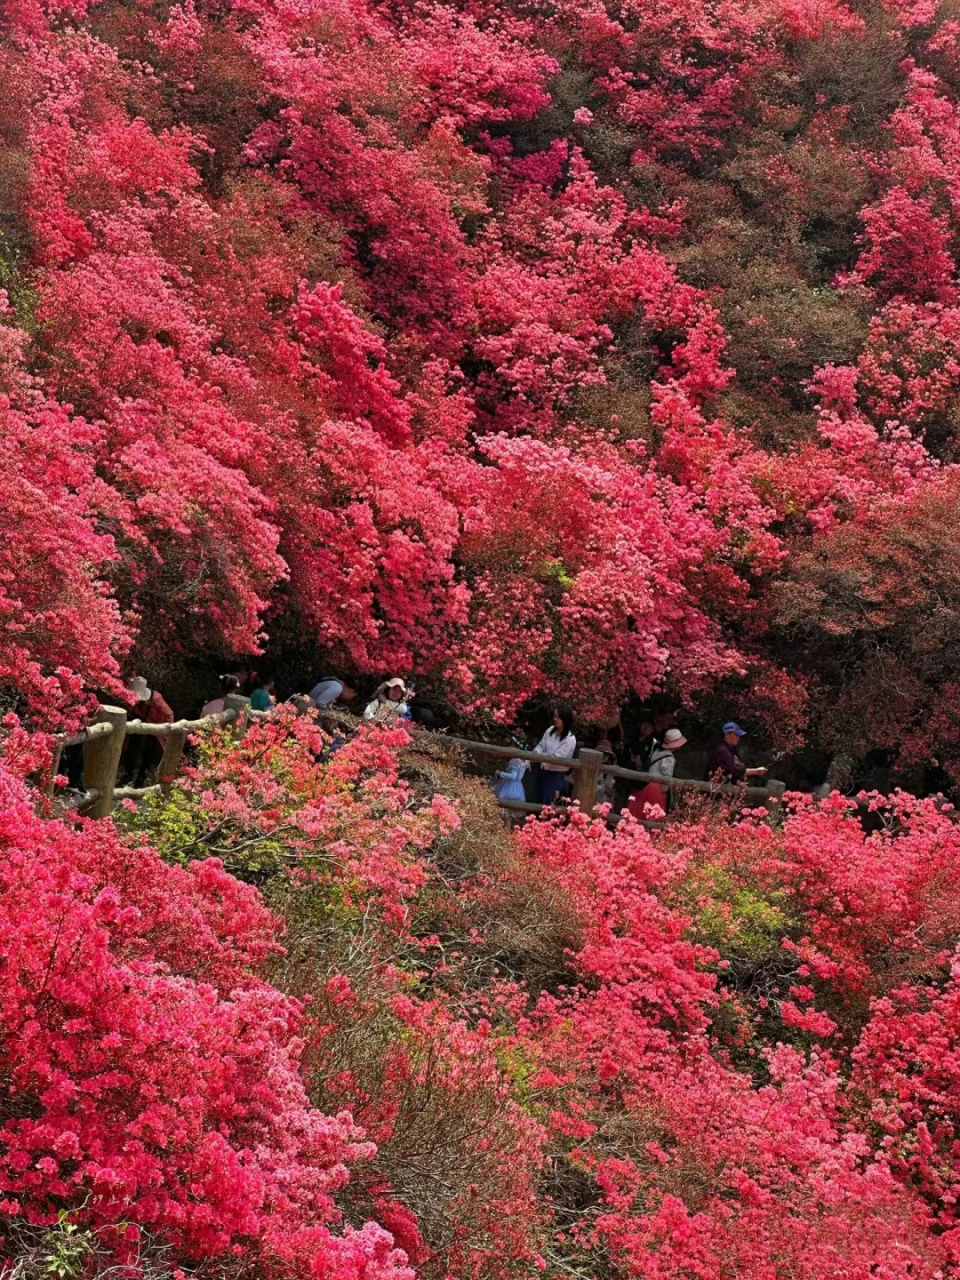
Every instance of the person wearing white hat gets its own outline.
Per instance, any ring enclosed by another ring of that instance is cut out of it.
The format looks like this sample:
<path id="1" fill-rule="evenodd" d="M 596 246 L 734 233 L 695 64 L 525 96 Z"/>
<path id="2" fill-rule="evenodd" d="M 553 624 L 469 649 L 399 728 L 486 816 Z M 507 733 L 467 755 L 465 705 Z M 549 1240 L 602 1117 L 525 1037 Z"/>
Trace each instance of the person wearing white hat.
<path id="1" fill-rule="evenodd" d="M 675 753 L 688 743 L 686 739 L 678 729 L 672 728 L 666 731 L 663 742 L 651 752 L 649 765 L 646 772 L 666 778 L 673 778 L 676 762 Z"/>
<path id="2" fill-rule="evenodd" d="M 149 702 L 152 695 L 152 691 L 143 676 L 134 676 L 127 681 L 126 686 L 127 690 L 134 694 L 138 706 Z M 136 718 L 143 718 L 138 715 Z"/>
<path id="3" fill-rule="evenodd" d="M 136 787 L 144 785 L 150 772 L 159 765 L 163 751 L 160 741 L 153 737 L 131 735 L 125 743 L 121 767 L 126 771 L 131 785 Z M 137 675 L 127 681 L 126 688 L 137 701 L 128 714 L 129 719 L 151 724 L 172 723 L 174 719 L 173 711 L 159 692 L 150 688 L 143 676 Z"/>
<path id="4" fill-rule="evenodd" d="M 672 728 L 666 731 L 663 742 L 652 751 L 649 764 L 645 772 L 664 779 L 673 778 L 676 764 L 675 752 L 685 746 L 687 741 L 678 729 Z M 669 792 L 667 787 L 660 782 L 650 781 L 640 790 L 632 794 L 628 803 L 628 810 L 640 820 L 644 819 L 652 807 L 662 810 L 665 815 L 669 807 Z"/>
<path id="5" fill-rule="evenodd" d="M 397 676 L 381 683 L 376 690 L 373 700 L 368 704 L 364 712 L 364 719 L 387 724 L 391 724 L 408 716 L 409 712 L 407 697 L 412 695 L 413 691 L 407 689 L 402 679 Z"/>

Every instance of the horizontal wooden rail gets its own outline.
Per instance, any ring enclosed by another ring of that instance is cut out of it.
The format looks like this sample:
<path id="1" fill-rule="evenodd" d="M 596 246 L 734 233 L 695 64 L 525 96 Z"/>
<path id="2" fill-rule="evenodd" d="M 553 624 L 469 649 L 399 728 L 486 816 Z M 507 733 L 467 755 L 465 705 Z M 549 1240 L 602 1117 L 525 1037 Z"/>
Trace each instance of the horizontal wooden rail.
<path id="1" fill-rule="evenodd" d="M 443 739 L 463 751 L 505 758 L 560 765 L 576 773 L 575 793 L 585 810 L 592 811 L 594 801 L 589 794 L 591 776 L 594 791 L 597 777 L 604 774 L 646 784 L 652 782 L 674 790 L 691 790 L 710 795 L 742 795 L 747 801 L 774 808 L 780 804 L 785 791 L 785 784 L 774 779 L 762 787 L 679 778 L 665 778 L 659 775 L 627 769 L 605 763 L 599 753 L 591 750 L 584 750 L 579 757 L 564 759 L 510 746 L 457 738 Z"/>
<path id="2" fill-rule="evenodd" d="M 61 736 L 55 743 L 52 774 L 47 794 L 54 795 L 54 778 L 58 775 L 63 749 L 84 746 L 83 792 L 75 797 L 60 797 L 59 804 L 63 811 L 75 809 L 89 817 L 107 817 L 117 800 L 140 799 L 167 791 L 180 765 L 181 756 L 189 734 L 226 725 L 238 720 L 242 712 L 257 720 L 262 713 L 251 711 L 248 699 L 232 694 L 225 696 L 224 710 L 196 719 L 183 719 L 163 724 L 152 724 L 137 720 L 128 720 L 126 708 L 101 705 L 96 720 L 79 733 Z M 152 737 L 163 743 L 163 752 L 157 771 L 158 782 L 148 787 L 116 786 L 124 745 L 128 736 Z"/>
<path id="3" fill-rule="evenodd" d="M 112 723 L 104 721 L 92 724 L 76 734 L 58 739 L 61 748 L 79 745 L 103 736 L 108 736 L 115 730 Z"/>
<path id="4" fill-rule="evenodd" d="M 239 713 L 235 708 L 192 720 L 183 719 L 169 723 L 153 724 L 137 720 L 127 720 L 124 734 L 165 737 L 172 733 L 183 732 L 189 733 L 230 723 L 236 719 Z M 58 737 L 58 743 L 61 749 L 80 745 L 114 733 L 114 725 L 107 721 L 92 723 L 84 729 L 72 735 Z M 255 716 L 263 713 L 250 712 Z"/>
<path id="5" fill-rule="evenodd" d="M 135 720 L 127 721 L 126 730 L 127 735 L 152 736 L 160 738 L 181 732 L 189 733 L 230 723 L 237 719 L 239 712 L 235 709 L 227 709 L 220 712 L 211 714 L 206 717 L 191 720 L 183 719 L 177 721 L 157 724 Z M 250 714 L 257 715 L 262 713 L 252 712 Z"/>
<path id="6" fill-rule="evenodd" d="M 160 794 L 164 789 L 162 785 L 158 783 L 146 787 L 136 788 L 127 786 L 114 789 L 114 798 L 119 800 L 130 799 L 139 799 Z"/>
<path id="7" fill-rule="evenodd" d="M 498 799 L 498 806 L 501 808 L 519 812 L 538 814 L 542 812 L 544 808 L 549 807 L 542 804 L 515 800 L 502 800 Z"/>
<path id="8" fill-rule="evenodd" d="M 463 739 L 442 737 L 442 741 L 467 751 L 475 751 L 494 756 L 513 759 L 517 758 L 535 762 L 553 764 L 574 770 L 578 770 L 584 767 L 584 762 L 578 758 L 562 758 L 513 747 Z"/>
<path id="9" fill-rule="evenodd" d="M 243 715 L 257 721 L 269 713 L 252 711 L 246 698 L 230 693 L 222 711 L 194 719 L 181 719 L 167 724 L 154 724 L 138 720 L 127 720 L 125 708 L 102 706 L 97 713 L 97 720 L 80 733 L 60 738 L 54 770 L 56 774 L 61 749 L 84 744 L 84 793 L 72 801 L 63 800 L 63 808 L 75 807 L 89 816 L 100 817 L 108 815 L 117 801 L 138 800 L 167 792 L 179 767 L 182 752 L 189 734 L 234 723 Z M 643 784 L 653 782 L 676 791 L 687 789 L 711 795 L 736 795 L 774 809 L 781 801 L 785 784 L 772 780 L 766 787 L 746 787 L 689 779 L 664 777 L 607 764 L 602 753 L 586 747 L 574 758 L 552 756 L 514 746 L 439 735 L 434 739 L 450 748 L 469 753 L 550 765 L 573 773 L 573 799 L 588 816 L 594 812 L 598 779 L 604 774 Z M 146 787 L 116 786 L 122 748 L 127 736 L 152 737 L 163 742 L 164 750 L 157 772 L 158 782 Z M 548 806 L 524 801 L 497 801 L 503 810 L 539 815 Z M 608 813 L 607 821 L 615 824 L 623 818 L 621 814 Z M 348 725 L 354 718 L 344 715 L 343 719 Z M 658 826 L 644 821 L 644 826 Z"/>
<path id="10" fill-rule="evenodd" d="M 737 784 L 723 783 L 678 777 L 668 778 L 647 772 L 626 769 L 619 766 L 605 765 L 601 771 L 614 777 L 645 783 L 655 782 L 665 787 L 694 789 L 705 794 L 745 794 L 746 798 L 764 801 L 774 796 L 781 798 L 785 784 L 772 781 L 770 786 L 744 786 Z"/>

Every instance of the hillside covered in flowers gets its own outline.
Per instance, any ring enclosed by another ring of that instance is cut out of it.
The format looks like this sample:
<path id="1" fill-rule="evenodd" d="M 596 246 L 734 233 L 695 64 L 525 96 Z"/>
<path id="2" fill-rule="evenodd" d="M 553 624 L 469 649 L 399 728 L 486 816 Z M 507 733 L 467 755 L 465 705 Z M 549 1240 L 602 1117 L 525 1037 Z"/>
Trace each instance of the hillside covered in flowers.
<path id="1" fill-rule="evenodd" d="M 532 821 L 511 836 L 483 784 L 461 777 L 424 735 L 412 742 L 404 728 L 366 728 L 332 755 L 316 724 L 291 713 L 203 741 L 195 765 L 168 795 L 79 826 L 40 815 L 9 762 L 0 769 L 0 1267 L 23 1280 L 207 1280 L 731 1280 L 955 1280 L 960 1273 L 960 952 L 959 827 L 931 801 L 896 800 L 868 836 L 849 800 L 797 801 L 779 824 L 707 808 L 655 838 L 629 818 L 615 830 L 582 815 Z"/>
<path id="2" fill-rule="evenodd" d="M 771 753 L 807 745 L 833 761 L 881 753 L 900 776 L 929 765 L 960 786 L 960 8 L 923 0 L 0 0 L 0 1280 L 960 1280 L 960 824 L 944 799 L 789 795 L 776 814 L 713 798 L 676 807 L 660 830 L 555 810 L 509 830 L 489 790 L 417 728 L 296 715 L 292 705 L 191 739 L 182 772 L 98 821 L 67 812 L 45 786 L 51 737 L 86 722 L 97 697 L 131 703 L 130 672 L 286 662 L 372 686 L 386 671 L 406 673 L 451 722 L 511 729 L 561 699 L 594 728 L 661 695 L 703 725 L 740 717 Z"/>
<path id="3" fill-rule="evenodd" d="M 885 749 L 905 768 L 935 751 L 949 772 L 960 769 L 955 448 L 960 308 L 955 254 L 960 213 L 960 27 L 948 5 L 800 0 L 457 3 L 351 0 L 4 0 L 0 55 L 4 91 L 0 114 L 0 698 L 22 716 L 68 722 L 92 690 L 116 691 L 122 665 L 161 653 L 219 660 L 297 648 L 348 674 L 414 671 L 453 713 L 511 723 L 523 706 L 561 694 L 589 721 L 662 688 L 691 705 L 715 695 L 786 749 L 805 738 L 830 751 Z"/>

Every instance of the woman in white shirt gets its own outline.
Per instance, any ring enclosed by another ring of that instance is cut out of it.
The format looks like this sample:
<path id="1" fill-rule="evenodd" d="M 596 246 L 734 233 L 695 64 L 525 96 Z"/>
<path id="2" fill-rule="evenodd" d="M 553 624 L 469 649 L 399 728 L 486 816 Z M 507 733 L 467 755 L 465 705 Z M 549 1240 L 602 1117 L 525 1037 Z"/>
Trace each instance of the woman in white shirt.
<path id="1" fill-rule="evenodd" d="M 577 741 L 572 730 L 572 713 L 569 708 L 559 707 L 554 710 L 552 724 L 534 749 L 537 754 L 569 759 L 575 755 Z M 542 805 L 552 805 L 565 784 L 570 772 L 562 765 L 546 762 L 540 765 L 539 791 L 538 800 Z"/>

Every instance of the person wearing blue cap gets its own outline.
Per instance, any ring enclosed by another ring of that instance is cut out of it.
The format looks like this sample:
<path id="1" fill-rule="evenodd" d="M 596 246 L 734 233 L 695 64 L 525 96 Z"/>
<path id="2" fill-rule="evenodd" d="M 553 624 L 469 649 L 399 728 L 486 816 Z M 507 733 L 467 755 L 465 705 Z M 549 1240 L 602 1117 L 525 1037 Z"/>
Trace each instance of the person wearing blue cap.
<path id="1" fill-rule="evenodd" d="M 717 746 L 712 756 L 709 773 L 710 778 L 720 776 L 724 782 L 738 783 L 747 777 L 764 776 L 767 771 L 765 767 L 747 768 L 737 755 L 740 739 L 747 734 L 736 722 L 730 721 L 723 725 L 723 739 Z"/>

